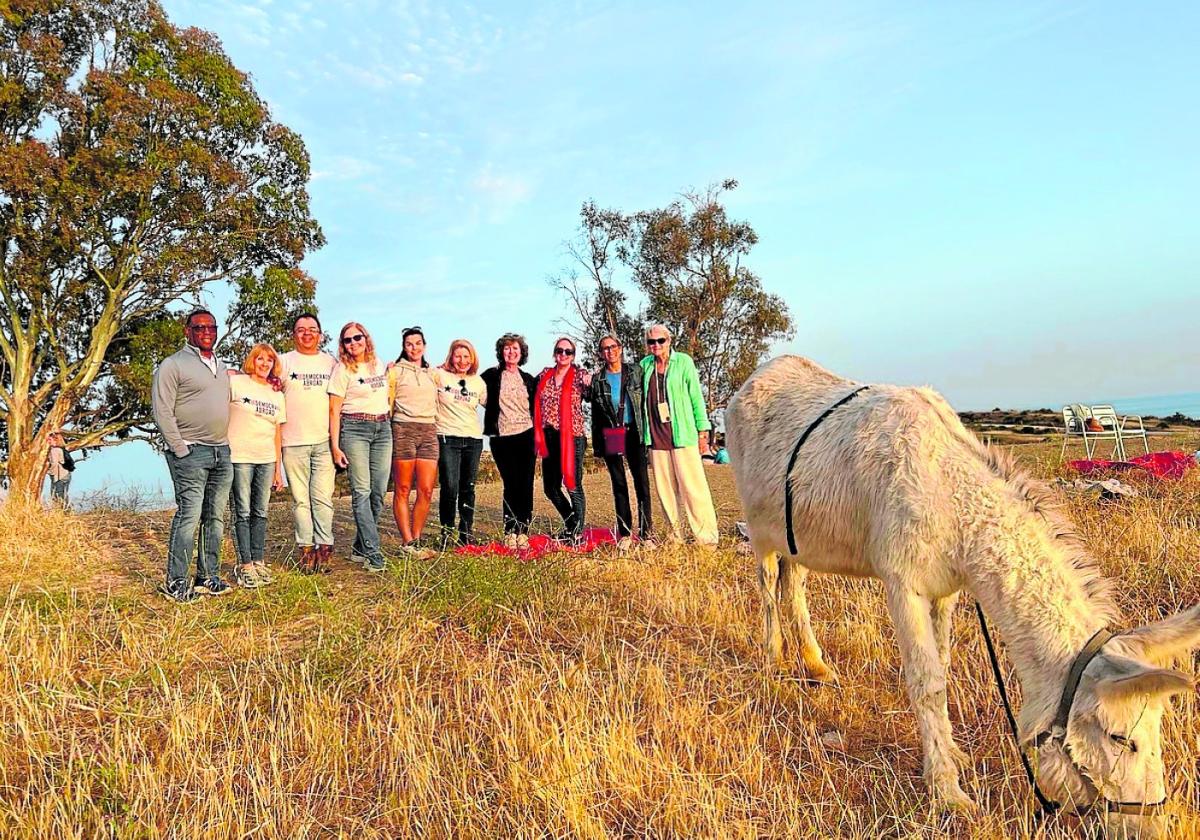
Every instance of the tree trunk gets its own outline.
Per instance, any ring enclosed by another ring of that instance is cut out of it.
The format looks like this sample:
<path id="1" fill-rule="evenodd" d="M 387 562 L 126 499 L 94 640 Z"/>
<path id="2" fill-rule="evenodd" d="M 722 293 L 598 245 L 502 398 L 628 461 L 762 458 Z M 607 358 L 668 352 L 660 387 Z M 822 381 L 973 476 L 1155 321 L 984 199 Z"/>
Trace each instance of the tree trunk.
<path id="1" fill-rule="evenodd" d="M 26 406 L 19 402 L 9 411 L 7 432 L 9 457 L 7 467 L 7 473 L 10 483 L 10 499 L 32 501 L 39 497 L 48 468 L 49 443 L 44 435 L 36 433 Z"/>

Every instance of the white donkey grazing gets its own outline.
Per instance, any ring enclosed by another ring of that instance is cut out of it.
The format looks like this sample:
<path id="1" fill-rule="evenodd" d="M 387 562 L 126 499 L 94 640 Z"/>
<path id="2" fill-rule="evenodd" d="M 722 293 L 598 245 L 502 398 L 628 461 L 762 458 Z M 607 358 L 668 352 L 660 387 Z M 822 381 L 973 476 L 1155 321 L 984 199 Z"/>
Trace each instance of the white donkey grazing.
<path id="1" fill-rule="evenodd" d="M 753 548 L 760 565 L 766 658 L 778 664 L 782 654 L 781 612 L 793 627 L 802 664 L 815 681 L 834 680 L 810 627 L 804 584 L 809 570 L 881 578 L 898 640 L 909 697 L 920 727 L 927 787 L 940 804 L 973 810 L 974 804 L 960 786 L 957 763 L 967 759 L 953 741 L 947 709 L 947 668 L 952 614 L 960 589 L 974 595 L 1006 643 L 1024 694 L 1019 723 L 1021 748 L 1036 750 L 1040 789 L 1066 808 L 1104 810 L 1107 827 L 1123 836 L 1158 836 L 1163 822 L 1157 806 L 1165 797 L 1160 724 L 1168 696 L 1193 689 L 1193 678 L 1165 666 L 1200 644 L 1200 605 L 1157 623 L 1088 641 L 1119 618 L 1107 582 L 1083 553 L 1067 521 L 1055 510 L 1050 493 L 968 432 L 945 401 L 930 389 L 872 385 L 836 405 L 861 387 L 797 356 L 784 356 L 759 367 L 733 399 L 727 411 L 728 444 Z M 785 476 L 794 448 L 809 429 L 790 472 L 796 553 L 790 552 L 785 514 Z M 1076 691 L 1063 691 L 1076 660 L 1083 669 Z"/>

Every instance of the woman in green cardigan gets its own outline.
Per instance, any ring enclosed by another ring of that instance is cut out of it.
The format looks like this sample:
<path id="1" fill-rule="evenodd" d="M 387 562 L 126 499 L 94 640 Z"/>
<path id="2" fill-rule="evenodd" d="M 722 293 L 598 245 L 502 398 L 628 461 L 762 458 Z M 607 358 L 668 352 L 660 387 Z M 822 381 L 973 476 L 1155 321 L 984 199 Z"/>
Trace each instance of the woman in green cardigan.
<path id="1" fill-rule="evenodd" d="M 657 495 L 667 517 L 669 539 L 681 542 L 680 511 L 682 507 L 695 540 L 699 544 L 715 545 L 718 540 L 717 520 L 700 455 L 707 450 L 707 432 L 710 425 L 696 367 L 690 355 L 671 350 L 671 334 L 664 325 L 656 324 L 646 332 L 646 342 L 650 354 L 642 359 L 644 407 L 643 442 L 650 447 Z"/>

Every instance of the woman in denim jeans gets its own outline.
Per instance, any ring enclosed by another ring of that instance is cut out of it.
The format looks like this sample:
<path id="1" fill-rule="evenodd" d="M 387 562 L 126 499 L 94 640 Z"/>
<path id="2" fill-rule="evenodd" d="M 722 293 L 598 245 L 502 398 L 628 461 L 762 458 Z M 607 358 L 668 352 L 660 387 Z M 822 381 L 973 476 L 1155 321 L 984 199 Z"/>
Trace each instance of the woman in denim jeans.
<path id="1" fill-rule="evenodd" d="M 274 578 L 265 563 L 265 546 L 268 507 L 272 489 L 282 488 L 281 427 L 286 420 L 284 396 L 276 387 L 281 366 L 278 355 L 271 345 L 260 342 L 249 351 L 242 366 L 243 376 L 230 370 L 230 416 L 228 430 L 231 460 L 233 467 L 234 534 L 238 561 L 234 575 L 236 583 L 246 588 L 257 588 L 272 582 Z"/>
<path id="2" fill-rule="evenodd" d="M 387 370 L 377 357 L 370 335 L 360 323 L 350 322 L 343 327 L 339 335 L 339 362 L 334 368 L 329 381 L 331 450 L 335 465 L 349 470 L 356 534 L 351 557 L 352 561 L 361 562 L 368 571 L 381 571 L 385 564 L 379 533 L 379 518 L 387 488 L 392 449 L 392 439 L 389 418 Z"/>
<path id="3" fill-rule="evenodd" d="M 477 408 L 486 402 L 486 387 L 478 372 L 478 356 L 472 344 L 464 339 L 457 339 L 451 343 L 445 363 L 434 372 L 437 389 L 436 429 L 439 443 L 439 518 L 445 543 L 453 539 L 456 512 L 458 516 L 458 542 L 463 545 L 471 543 L 475 506 L 475 486 L 482 449 L 482 435 Z"/>

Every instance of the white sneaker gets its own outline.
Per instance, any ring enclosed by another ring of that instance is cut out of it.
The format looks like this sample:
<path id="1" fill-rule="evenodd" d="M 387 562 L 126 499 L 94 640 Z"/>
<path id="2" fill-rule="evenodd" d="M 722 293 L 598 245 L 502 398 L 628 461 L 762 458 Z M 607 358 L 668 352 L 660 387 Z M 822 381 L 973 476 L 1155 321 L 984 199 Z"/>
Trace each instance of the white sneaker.
<path id="1" fill-rule="evenodd" d="M 503 543 L 506 549 L 514 550 L 518 549 L 518 535 L 514 533 L 509 533 L 505 535 Z"/>
<path id="2" fill-rule="evenodd" d="M 616 544 L 617 551 L 623 554 L 626 553 L 632 549 L 634 545 L 633 539 L 629 536 L 624 536 L 619 539 Z"/>
<path id="3" fill-rule="evenodd" d="M 275 577 L 265 562 L 258 561 L 251 564 L 256 575 L 263 584 L 269 584 L 275 582 Z"/>
<path id="4" fill-rule="evenodd" d="M 519 550 L 528 550 L 530 546 L 528 534 L 522 533 L 516 536 L 516 548 Z"/>
<path id="5" fill-rule="evenodd" d="M 240 587 L 248 589 L 258 588 L 265 584 L 258 575 L 253 563 L 238 563 L 234 570 L 234 580 Z"/>

